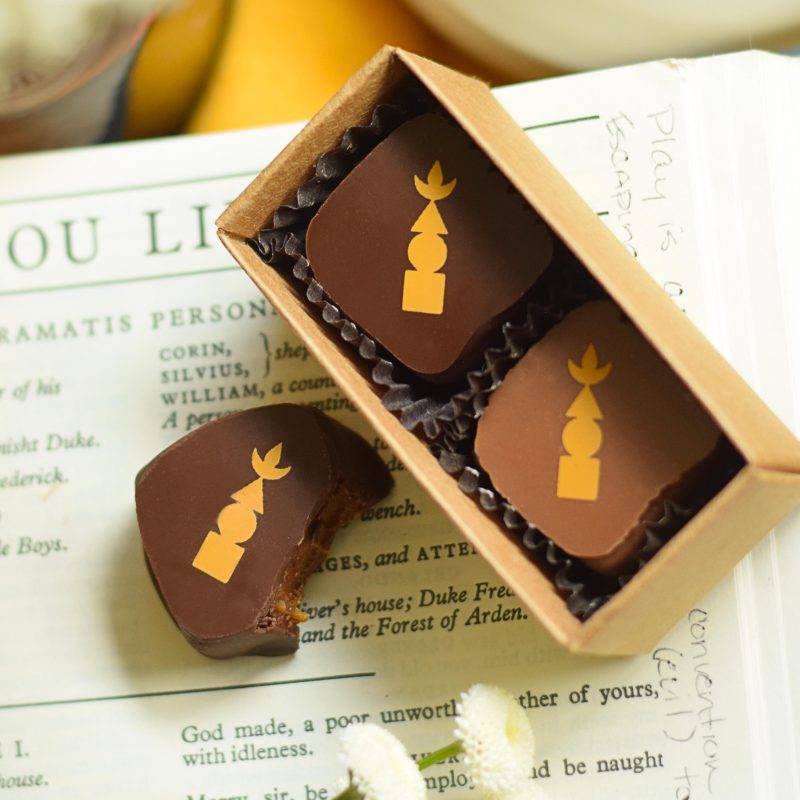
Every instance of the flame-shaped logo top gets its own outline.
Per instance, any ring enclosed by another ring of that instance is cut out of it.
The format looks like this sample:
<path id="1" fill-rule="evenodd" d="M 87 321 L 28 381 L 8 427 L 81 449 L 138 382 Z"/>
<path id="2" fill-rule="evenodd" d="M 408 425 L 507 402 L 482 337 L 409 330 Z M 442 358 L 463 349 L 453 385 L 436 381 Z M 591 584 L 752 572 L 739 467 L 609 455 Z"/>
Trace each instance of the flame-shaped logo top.
<path id="1" fill-rule="evenodd" d="M 577 382 L 587 386 L 598 384 L 607 378 L 612 368 L 612 364 L 610 362 L 598 369 L 598 359 L 594 344 L 589 344 L 583 354 L 580 366 L 576 365 L 572 360 L 568 360 L 568 367 L 570 374 Z"/>
<path id="2" fill-rule="evenodd" d="M 436 201 L 441 200 L 449 196 L 455 188 L 457 183 L 457 179 L 452 180 L 446 184 L 443 183 L 444 178 L 442 168 L 440 163 L 437 159 L 427 174 L 427 183 L 415 175 L 414 180 L 416 190 L 422 197 L 431 201 Z"/>
<path id="3" fill-rule="evenodd" d="M 259 456 L 257 448 L 253 450 L 251 460 L 252 468 L 259 477 L 265 480 L 278 480 L 282 478 L 291 471 L 291 466 L 283 468 L 278 467 L 281 458 L 283 443 L 281 442 L 276 445 L 267 452 L 262 460 Z"/>

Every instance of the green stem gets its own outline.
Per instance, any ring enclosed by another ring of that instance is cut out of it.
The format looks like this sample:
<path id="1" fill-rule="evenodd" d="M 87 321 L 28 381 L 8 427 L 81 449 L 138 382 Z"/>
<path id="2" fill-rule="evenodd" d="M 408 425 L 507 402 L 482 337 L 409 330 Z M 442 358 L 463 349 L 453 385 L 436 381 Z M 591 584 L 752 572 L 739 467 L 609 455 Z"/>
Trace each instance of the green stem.
<path id="1" fill-rule="evenodd" d="M 421 759 L 417 763 L 418 769 L 421 771 L 448 758 L 455 756 L 464 751 L 459 741 L 455 741 Z M 363 799 L 357 788 L 351 784 L 344 790 L 333 798 L 333 800 L 363 800 Z"/>
<path id="2" fill-rule="evenodd" d="M 363 800 L 358 790 L 355 786 L 351 784 L 344 790 L 336 796 L 333 800 Z"/>
<path id="3" fill-rule="evenodd" d="M 441 762 L 448 758 L 455 756 L 463 752 L 462 744 L 458 740 L 451 743 L 419 760 L 417 763 L 418 768 L 421 771 L 433 765 Z"/>

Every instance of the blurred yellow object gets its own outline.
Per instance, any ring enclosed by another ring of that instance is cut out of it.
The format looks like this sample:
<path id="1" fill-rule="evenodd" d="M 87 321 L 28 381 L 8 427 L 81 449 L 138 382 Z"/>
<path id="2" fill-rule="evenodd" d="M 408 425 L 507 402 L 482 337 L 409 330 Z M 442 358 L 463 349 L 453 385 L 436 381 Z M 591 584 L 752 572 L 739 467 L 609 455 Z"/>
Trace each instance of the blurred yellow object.
<path id="1" fill-rule="evenodd" d="M 312 116 L 355 70 L 385 43 L 401 46 L 489 80 L 502 81 L 506 76 L 490 72 L 451 47 L 434 33 L 399 0 L 235 0 L 228 33 L 205 91 L 187 126 L 188 132 L 205 132 L 299 120 Z"/>
<path id="2" fill-rule="evenodd" d="M 219 44 L 226 31 L 226 22 L 231 6 L 230 0 L 186 0 L 172 10 L 161 15 L 151 27 L 137 57 L 129 82 L 125 138 L 138 138 L 163 135 L 177 132 L 186 121 L 206 81 Z"/>

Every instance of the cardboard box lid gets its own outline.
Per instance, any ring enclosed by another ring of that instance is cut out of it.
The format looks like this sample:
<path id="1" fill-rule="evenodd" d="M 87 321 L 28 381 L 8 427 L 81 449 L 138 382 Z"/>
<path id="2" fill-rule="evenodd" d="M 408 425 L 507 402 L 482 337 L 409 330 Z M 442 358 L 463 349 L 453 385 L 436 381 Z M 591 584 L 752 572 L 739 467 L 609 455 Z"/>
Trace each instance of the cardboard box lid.
<path id="1" fill-rule="evenodd" d="M 484 83 L 398 48 L 385 47 L 367 62 L 218 219 L 217 224 L 225 232 L 241 239 L 250 237 L 271 220 L 274 209 L 291 198 L 293 190 L 310 176 L 313 165 L 322 153 L 338 144 L 346 127 L 363 123 L 372 109 L 406 71 L 415 75 L 448 111 L 579 258 L 696 395 L 748 462 L 766 469 L 800 473 L 800 442 L 687 318 L 606 227 L 499 104 Z"/>

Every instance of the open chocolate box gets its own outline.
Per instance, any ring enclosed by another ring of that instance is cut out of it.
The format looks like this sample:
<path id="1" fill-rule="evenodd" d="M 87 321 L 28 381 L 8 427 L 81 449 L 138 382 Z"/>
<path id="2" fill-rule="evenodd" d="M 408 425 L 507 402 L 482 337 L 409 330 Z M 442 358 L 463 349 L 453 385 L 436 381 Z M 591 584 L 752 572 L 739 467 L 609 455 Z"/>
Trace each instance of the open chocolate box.
<path id="1" fill-rule="evenodd" d="M 387 46 L 364 66 L 218 219 L 222 242 L 397 455 L 525 605 L 557 640 L 575 652 L 615 654 L 647 652 L 676 620 L 800 500 L 800 444 L 671 301 L 509 117 L 483 83 L 407 52 Z"/>

